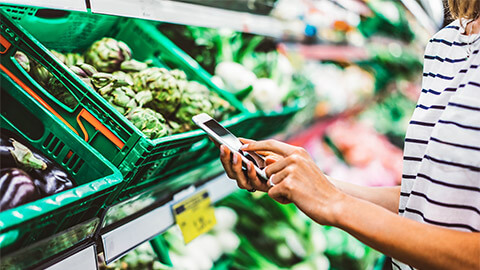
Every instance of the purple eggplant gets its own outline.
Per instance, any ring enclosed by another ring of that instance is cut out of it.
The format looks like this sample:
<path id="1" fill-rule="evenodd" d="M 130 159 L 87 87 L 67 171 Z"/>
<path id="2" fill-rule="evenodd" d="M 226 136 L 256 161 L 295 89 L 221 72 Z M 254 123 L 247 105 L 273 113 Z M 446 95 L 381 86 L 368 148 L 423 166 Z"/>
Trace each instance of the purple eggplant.
<path id="1" fill-rule="evenodd" d="M 74 186 L 67 173 L 59 166 L 42 155 L 33 151 L 2 132 L 0 139 L 0 164 L 1 168 L 20 168 L 27 172 L 32 178 L 42 197 L 51 195 L 71 188 Z"/>
<path id="2" fill-rule="evenodd" d="M 61 169 L 57 167 L 51 162 L 47 162 L 47 169 L 43 170 L 38 169 L 34 169 L 29 173 L 35 178 L 34 181 L 35 185 L 38 187 L 42 194 L 46 195 L 46 196 L 58 193 L 65 190 L 72 188 L 73 184 L 66 173 Z"/>
<path id="3" fill-rule="evenodd" d="M 18 167 L 15 159 L 11 153 L 11 152 L 13 149 L 13 147 L 12 146 L 8 146 L 5 144 L 3 139 L 1 140 L 0 151 L 0 167 L 3 168 L 7 168 Z"/>
<path id="4" fill-rule="evenodd" d="M 0 170 L 0 212 L 35 200 L 41 197 L 33 181 L 27 173 L 19 169 L 15 168 L 9 168 Z"/>

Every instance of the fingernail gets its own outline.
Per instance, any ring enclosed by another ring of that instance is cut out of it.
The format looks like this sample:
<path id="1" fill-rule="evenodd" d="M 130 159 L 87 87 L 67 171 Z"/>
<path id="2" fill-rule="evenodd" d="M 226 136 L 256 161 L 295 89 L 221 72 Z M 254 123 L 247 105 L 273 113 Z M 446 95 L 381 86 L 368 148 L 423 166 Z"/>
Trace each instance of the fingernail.
<path id="1" fill-rule="evenodd" d="M 220 148 L 220 154 L 223 158 L 225 156 L 225 152 L 223 144 Z"/>
<path id="2" fill-rule="evenodd" d="M 249 145 L 247 144 L 245 144 L 241 146 L 240 149 L 244 149 L 248 148 Z"/>
<path id="3" fill-rule="evenodd" d="M 238 160 L 238 154 L 234 154 L 233 157 L 233 164 L 237 164 Z"/>

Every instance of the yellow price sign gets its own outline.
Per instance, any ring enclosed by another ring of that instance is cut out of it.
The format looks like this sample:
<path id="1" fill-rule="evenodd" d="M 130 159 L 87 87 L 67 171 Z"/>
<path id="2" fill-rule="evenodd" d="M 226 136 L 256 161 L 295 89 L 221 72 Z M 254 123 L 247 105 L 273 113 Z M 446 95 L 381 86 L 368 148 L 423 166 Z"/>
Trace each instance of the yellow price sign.
<path id="1" fill-rule="evenodd" d="M 173 206 L 173 212 L 176 222 L 181 229 L 185 244 L 188 243 L 200 235 L 207 232 L 213 228 L 216 223 L 214 209 L 211 204 L 211 200 L 207 191 L 202 191 L 178 203 Z"/>

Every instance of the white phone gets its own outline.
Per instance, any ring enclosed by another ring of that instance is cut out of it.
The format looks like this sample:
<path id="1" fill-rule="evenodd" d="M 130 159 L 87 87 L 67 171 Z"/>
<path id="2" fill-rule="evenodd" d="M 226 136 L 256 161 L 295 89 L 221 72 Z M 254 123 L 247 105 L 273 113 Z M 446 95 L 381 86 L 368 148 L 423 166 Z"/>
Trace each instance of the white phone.
<path id="1" fill-rule="evenodd" d="M 264 158 L 260 155 L 254 152 L 248 151 L 249 152 L 240 150 L 242 143 L 239 139 L 230 132 L 214 119 L 207 114 L 203 113 L 198 115 L 197 115 L 192 118 L 193 122 L 208 134 L 212 138 L 220 144 L 222 144 L 229 148 L 232 153 L 237 152 L 241 154 L 242 162 L 242 168 L 246 171 L 246 165 L 248 161 L 252 162 L 259 178 L 267 182 L 268 178 L 266 176 L 265 170 L 266 164 Z"/>

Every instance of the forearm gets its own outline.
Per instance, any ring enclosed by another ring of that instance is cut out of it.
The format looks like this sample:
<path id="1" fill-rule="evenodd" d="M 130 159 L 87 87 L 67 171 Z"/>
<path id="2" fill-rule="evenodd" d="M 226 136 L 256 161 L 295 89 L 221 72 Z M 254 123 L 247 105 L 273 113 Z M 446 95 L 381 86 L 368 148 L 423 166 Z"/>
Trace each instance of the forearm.
<path id="1" fill-rule="evenodd" d="M 371 203 L 345 195 L 342 201 L 337 206 L 334 225 L 350 233 L 366 244 L 390 256 L 419 269 L 480 269 L 480 233 L 463 232 L 447 229 L 432 225 L 421 223 L 401 217 Z"/>
<path id="2" fill-rule="evenodd" d="M 339 189 L 343 192 L 353 197 L 368 201 L 375 204 L 380 206 L 394 213 L 398 212 L 399 201 L 400 195 L 400 186 L 388 187 L 369 187 L 357 185 L 350 183 L 334 179 L 328 176 L 327 175 L 327 179 L 335 185 Z"/>

